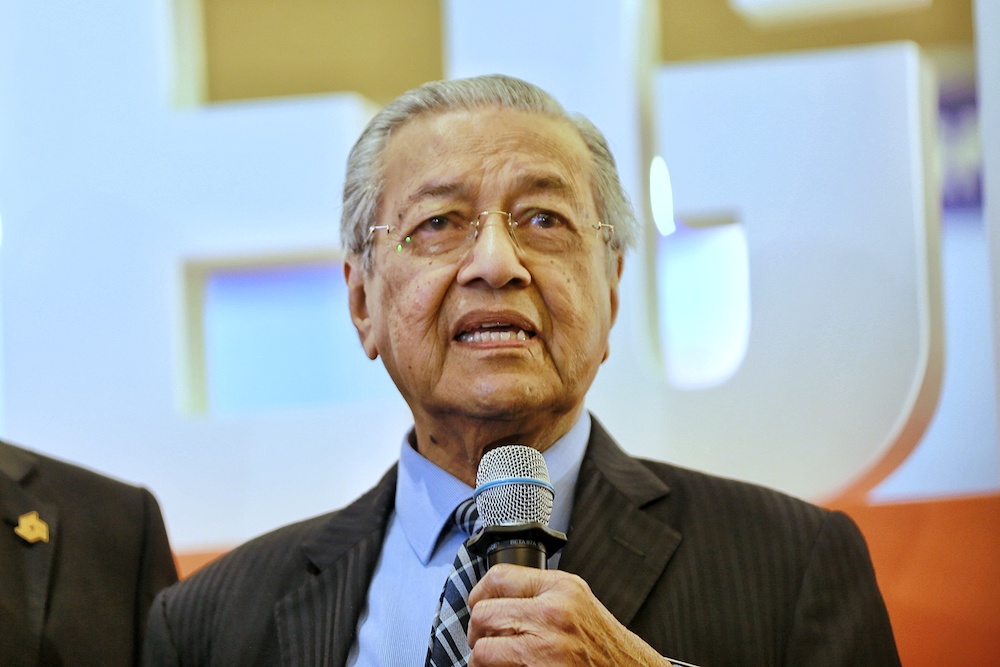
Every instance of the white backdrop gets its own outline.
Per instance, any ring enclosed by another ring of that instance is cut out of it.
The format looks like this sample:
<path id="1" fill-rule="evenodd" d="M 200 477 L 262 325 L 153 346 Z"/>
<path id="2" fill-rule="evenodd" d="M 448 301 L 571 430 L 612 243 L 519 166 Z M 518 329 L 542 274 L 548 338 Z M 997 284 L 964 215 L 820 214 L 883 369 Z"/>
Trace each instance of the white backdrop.
<path id="1" fill-rule="evenodd" d="M 359 369 L 345 308 L 329 342 L 350 361 L 337 381 L 358 388 L 357 398 L 316 405 L 222 414 L 191 412 L 185 266 L 336 254 L 339 192 L 346 152 L 371 112 L 371 105 L 353 93 L 174 110 L 169 104 L 168 7 L 158 4 L 108 0 L 60 7 L 0 0 L 0 435 L 24 445 L 151 487 L 160 499 L 175 548 L 188 549 L 229 545 L 275 526 L 345 504 L 369 487 L 394 459 L 410 418 L 377 361 Z M 771 80 L 771 92 L 744 113 L 772 113 L 776 107 L 807 119 L 815 107 L 794 108 L 793 83 L 808 80 L 810 63 L 823 63 L 843 77 L 821 80 L 838 103 L 825 109 L 832 121 L 810 131 L 816 144 L 798 155 L 824 161 L 829 150 L 844 148 L 842 159 L 885 176 L 829 165 L 838 186 L 824 191 L 819 175 L 793 169 L 756 119 L 695 106 L 692 92 L 721 94 L 739 66 L 660 67 L 654 62 L 647 3 L 452 0 L 444 4 L 447 76 L 503 71 L 540 83 L 572 109 L 588 115 L 608 134 L 627 186 L 643 214 L 646 195 L 646 164 L 662 151 L 674 171 L 679 216 L 714 205 L 736 213 L 746 226 L 751 276 L 751 343 L 761 336 L 786 346 L 765 355 L 754 343 L 730 384 L 683 394 L 669 385 L 657 330 L 657 240 L 650 227 L 642 251 L 629 256 L 623 286 L 622 312 L 589 404 L 629 451 L 767 483 L 812 498 L 833 492 L 893 448 L 903 424 L 930 417 L 913 413 L 914 396 L 928 384 L 923 364 L 934 361 L 932 292 L 925 289 L 924 243 L 933 247 L 936 227 L 924 223 L 922 168 L 919 159 L 926 136 L 917 131 L 920 69 L 915 53 L 905 45 L 821 55 L 806 55 L 747 65 L 763 82 L 782 66 L 805 79 Z M 992 436 L 947 442 L 945 459 L 969 461 L 962 479 L 928 484 L 932 471 L 914 469 L 890 490 L 893 498 L 995 490 L 999 487 L 995 422 Z M 813 281 L 824 280 L 844 328 L 813 330 L 824 304 L 809 301 Z M 779 216 L 759 216 L 752 197 L 781 182 L 793 184 Z M 757 248 L 764 230 L 780 242 L 791 224 L 812 256 L 788 247 L 775 256 Z M 901 297 L 869 337 L 846 316 L 862 306 L 868 324 L 894 295 Z M 887 264 L 896 282 L 888 294 L 866 294 L 865 282 L 874 276 L 881 290 Z M 985 70 L 984 104 L 996 99 L 996 70 Z M 729 200 L 699 200 L 698 191 L 714 182 Z M 834 224 L 851 201 L 858 229 Z M 984 134 L 997 162 L 995 114 Z M 816 350 L 831 366 L 804 373 Z M 822 250 L 867 235 L 836 256 Z M 854 189 L 866 184 L 876 203 L 863 203 Z M 894 210 L 891 225 L 872 212 L 877 206 Z M 985 334 L 984 358 L 995 355 L 996 341 Z M 863 343 L 866 357 L 851 359 L 850 350 Z M 995 392 L 995 377 L 973 391 Z M 826 372 L 834 390 L 814 382 Z M 796 294 L 759 288 L 804 288 Z"/>

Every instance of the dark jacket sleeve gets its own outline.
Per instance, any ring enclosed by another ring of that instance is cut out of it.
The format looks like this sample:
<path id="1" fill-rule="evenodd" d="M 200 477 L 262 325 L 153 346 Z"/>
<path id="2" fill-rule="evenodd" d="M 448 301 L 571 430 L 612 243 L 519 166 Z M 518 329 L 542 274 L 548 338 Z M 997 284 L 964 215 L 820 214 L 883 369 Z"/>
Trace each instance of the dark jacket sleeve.
<path id="1" fill-rule="evenodd" d="M 888 614 L 879 590 L 864 538 L 852 520 L 842 512 L 831 512 L 821 528 L 803 578 L 800 592 L 794 611 L 792 632 L 784 664 L 803 666 L 868 665 L 882 667 L 896 667 L 900 664 Z"/>

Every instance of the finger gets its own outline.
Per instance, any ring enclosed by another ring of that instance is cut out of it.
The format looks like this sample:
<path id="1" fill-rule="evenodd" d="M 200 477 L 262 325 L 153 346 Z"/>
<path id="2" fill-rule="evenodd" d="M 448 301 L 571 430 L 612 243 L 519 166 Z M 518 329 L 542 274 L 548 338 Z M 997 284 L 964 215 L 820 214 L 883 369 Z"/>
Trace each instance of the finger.
<path id="1" fill-rule="evenodd" d="M 491 567 L 470 593 L 469 602 L 470 609 L 479 601 L 483 599 L 504 598 L 524 598 L 536 596 L 543 590 L 546 575 L 552 575 L 548 571 L 508 564 L 498 564 Z"/>
<path id="2" fill-rule="evenodd" d="M 475 642 L 484 637 L 497 637 L 528 633 L 534 630 L 531 624 L 532 613 L 529 608 L 530 604 L 523 599 L 513 598 L 490 598 L 481 600 L 471 612 L 467 629 L 467 635 L 470 646 L 474 646 Z"/>
<path id="3" fill-rule="evenodd" d="M 519 667 L 529 664 L 533 658 L 530 653 L 530 646 L 523 636 L 510 637 L 506 636 L 499 637 L 483 637 L 473 647 L 469 657 L 468 667 Z"/>
<path id="4" fill-rule="evenodd" d="M 616 666 L 638 664 L 631 662 L 594 662 L 606 653 L 600 648 L 585 645 L 576 637 L 564 634 L 548 632 L 544 634 L 525 633 L 510 635 L 482 637 L 473 644 L 469 662 L 470 667 L 498 667 L 534 665 L 548 667 L 554 667 L 563 665 L 612 664 Z"/>

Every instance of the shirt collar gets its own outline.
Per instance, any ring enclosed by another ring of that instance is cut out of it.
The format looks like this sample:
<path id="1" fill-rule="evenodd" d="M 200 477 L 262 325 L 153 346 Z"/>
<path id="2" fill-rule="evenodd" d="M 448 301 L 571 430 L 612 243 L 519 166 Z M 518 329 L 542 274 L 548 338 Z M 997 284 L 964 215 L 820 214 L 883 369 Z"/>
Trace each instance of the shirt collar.
<path id="1" fill-rule="evenodd" d="M 399 461 L 395 505 L 396 516 L 415 555 L 426 565 L 433 554 L 440 536 L 456 506 L 464 500 L 471 497 L 474 489 L 422 456 L 410 443 L 409 433 L 403 440 Z M 589 414 L 585 409 L 571 429 L 543 453 L 556 496 L 549 527 L 566 533 L 572 508 L 573 493 L 590 432 L 591 422 Z"/>

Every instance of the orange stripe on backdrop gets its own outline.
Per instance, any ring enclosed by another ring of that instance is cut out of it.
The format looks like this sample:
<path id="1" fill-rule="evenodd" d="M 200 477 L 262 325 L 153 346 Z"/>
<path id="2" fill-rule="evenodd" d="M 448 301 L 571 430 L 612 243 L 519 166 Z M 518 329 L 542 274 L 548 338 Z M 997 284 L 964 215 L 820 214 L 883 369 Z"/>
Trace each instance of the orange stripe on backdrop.
<path id="1" fill-rule="evenodd" d="M 935 667 L 946 664 L 975 666 L 1000 665 L 1000 494 L 964 498 L 879 505 L 830 503 L 854 517 L 867 538 L 881 588 L 889 611 L 903 664 L 909 667 Z"/>
<path id="2" fill-rule="evenodd" d="M 845 511 L 855 519 L 867 538 L 882 591 L 891 616 L 903 664 L 909 667 L 937 667 L 941 665 L 1000 666 L 1000 556 L 1000 494 L 967 498 L 880 505 L 832 502 L 828 505 Z M 223 550 L 182 553 L 177 555 L 178 570 L 183 578 L 222 554 Z"/>
<path id="3" fill-rule="evenodd" d="M 215 550 L 184 552 L 175 553 L 175 561 L 180 578 L 183 579 L 189 576 L 205 565 L 226 553 L 228 549 Z"/>

